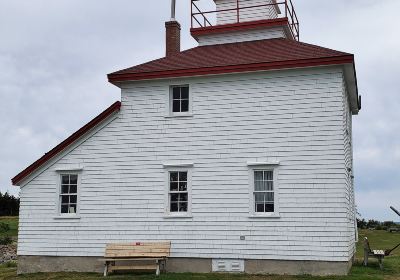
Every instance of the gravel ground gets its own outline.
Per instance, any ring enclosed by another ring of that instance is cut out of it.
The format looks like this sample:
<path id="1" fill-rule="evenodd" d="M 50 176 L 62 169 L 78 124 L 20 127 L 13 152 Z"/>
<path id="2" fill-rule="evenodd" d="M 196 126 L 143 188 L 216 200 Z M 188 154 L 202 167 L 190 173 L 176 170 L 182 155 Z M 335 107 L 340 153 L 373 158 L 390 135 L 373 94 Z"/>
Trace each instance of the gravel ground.
<path id="1" fill-rule="evenodd" d="M 0 264 L 8 262 L 13 260 L 17 260 L 17 246 L 16 244 L 13 244 L 9 245 L 0 245 Z"/>

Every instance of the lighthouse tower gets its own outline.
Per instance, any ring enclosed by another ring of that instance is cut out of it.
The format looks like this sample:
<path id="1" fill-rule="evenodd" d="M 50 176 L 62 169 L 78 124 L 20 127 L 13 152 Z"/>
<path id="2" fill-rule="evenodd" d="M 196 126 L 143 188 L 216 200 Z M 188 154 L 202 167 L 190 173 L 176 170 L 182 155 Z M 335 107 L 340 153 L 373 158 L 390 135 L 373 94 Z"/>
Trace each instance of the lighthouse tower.
<path id="1" fill-rule="evenodd" d="M 200 46 L 205 45 L 220 44 L 277 38 L 286 38 L 299 41 L 299 22 L 291 0 L 277 2 L 276 0 L 214 0 L 216 9 L 211 11 L 204 11 L 199 8 L 199 0 L 191 0 L 192 11 L 191 16 L 191 35 L 198 41 Z"/>

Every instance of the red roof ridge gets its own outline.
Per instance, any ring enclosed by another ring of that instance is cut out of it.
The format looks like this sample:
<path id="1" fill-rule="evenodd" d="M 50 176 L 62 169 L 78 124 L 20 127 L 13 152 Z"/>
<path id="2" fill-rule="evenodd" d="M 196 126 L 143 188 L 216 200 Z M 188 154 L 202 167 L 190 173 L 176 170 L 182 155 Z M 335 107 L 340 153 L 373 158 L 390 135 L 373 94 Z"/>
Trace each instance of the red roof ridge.
<path id="1" fill-rule="evenodd" d="M 79 139 L 97 125 L 106 119 L 115 112 L 120 110 L 121 106 L 121 101 L 117 101 L 85 125 L 75 132 L 70 136 L 51 150 L 43 155 L 42 157 L 30 165 L 13 178 L 11 180 L 13 185 L 17 185 L 19 183 L 28 176 L 37 170 L 51 159 L 67 148 L 72 144 Z"/>

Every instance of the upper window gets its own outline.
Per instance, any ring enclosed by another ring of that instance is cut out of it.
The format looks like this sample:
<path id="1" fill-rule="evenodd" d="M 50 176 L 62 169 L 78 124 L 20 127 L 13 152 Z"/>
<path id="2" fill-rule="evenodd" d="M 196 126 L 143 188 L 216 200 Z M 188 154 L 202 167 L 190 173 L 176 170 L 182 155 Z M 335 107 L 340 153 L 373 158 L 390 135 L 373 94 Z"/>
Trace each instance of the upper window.
<path id="1" fill-rule="evenodd" d="M 275 213 L 275 201 L 274 178 L 274 174 L 273 170 L 254 170 L 254 189 L 253 193 L 254 197 L 254 213 Z"/>
<path id="2" fill-rule="evenodd" d="M 169 210 L 171 213 L 182 212 L 188 212 L 188 171 L 170 171 L 169 174 Z"/>
<path id="3" fill-rule="evenodd" d="M 61 179 L 60 202 L 60 213 L 63 214 L 75 214 L 77 213 L 78 205 L 78 175 L 76 174 L 61 174 Z"/>
<path id="4" fill-rule="evenodd" d="M 170 103 L 171 111 L 172 114 L 187 113 L 191 110 L 189 110 L 190 103 L 189 105 L 190 100 L 189 95 L 189 86 L 173 86 L 171 89 L 170 99 Z"/>

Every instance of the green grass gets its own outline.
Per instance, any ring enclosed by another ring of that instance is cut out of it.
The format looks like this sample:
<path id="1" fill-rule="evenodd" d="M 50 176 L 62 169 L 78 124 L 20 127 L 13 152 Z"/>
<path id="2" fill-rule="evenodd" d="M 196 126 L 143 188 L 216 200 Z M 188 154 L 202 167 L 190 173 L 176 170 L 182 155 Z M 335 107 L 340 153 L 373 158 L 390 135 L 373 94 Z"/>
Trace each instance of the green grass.
<path id="1" fill-rule="evenodd" d="M 17 237 L 18 231 L 18 217 L 0 217 L 0 223 L 5 223 L 9 225 L 10 226 L 10 230 L 8 232 L 4 233 L 1 233 L 0 231 L 0 237 L 6 236 L 7 235 L 13 237 Z"/>
<path id="2" fill-rule="evenodd" d="M 383 231 L 372 231 L 362 230 L 360 233 L 360 241 L 357 245 L 358 250 L 357 255 L 357 260 L 349 276 L 329 277 L 295 276 L 276 276 L 232 274 L 164 274 L 158 277 L 153 274 L 139 274 L 111 275 L 106 279 L 115 280 L 151 280 L 155 279 L 160 280 L 400 280 L 400 249 L 394 252 L 394 256 L 386 258 L 384 262 L 384 271 L 380 270 L 376 260 L 371 259 L 369 267 L 366 268 L 361 265 L 363 252 L 362 249 L 362 241 L 364 236 L 368 236 L 372 249 L 386 249 L 391 248 L 400 241 L 400 233 L 390 233 Z M 15 265 L 4 265 L 0 266 L 0 280 L 57 280 L 97 280 L 104 279 L 102 275 L 90 273 L 44 273 L 29 275 L 17 276 Z"/>

